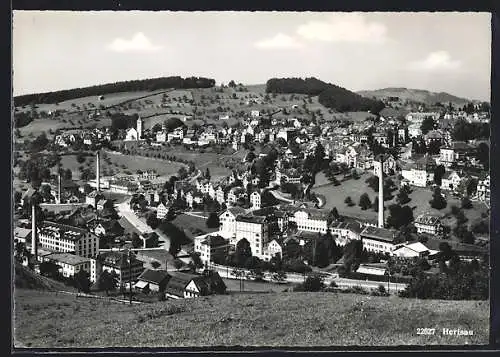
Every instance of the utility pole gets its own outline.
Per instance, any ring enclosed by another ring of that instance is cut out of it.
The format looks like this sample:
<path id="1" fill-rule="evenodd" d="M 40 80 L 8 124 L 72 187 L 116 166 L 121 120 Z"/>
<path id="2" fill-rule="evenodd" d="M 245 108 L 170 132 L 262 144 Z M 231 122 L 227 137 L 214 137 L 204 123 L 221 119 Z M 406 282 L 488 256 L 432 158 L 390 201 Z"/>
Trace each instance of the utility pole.
<path id="1" fill-rule="evenodd" d="M 128 252 L 129 274 L 129 302 L 131 306 L 132 304 L 132 287 L 131 282 L 132 284 L 131 269 L 131 259 L 132 253 L 130 249 Z"/>

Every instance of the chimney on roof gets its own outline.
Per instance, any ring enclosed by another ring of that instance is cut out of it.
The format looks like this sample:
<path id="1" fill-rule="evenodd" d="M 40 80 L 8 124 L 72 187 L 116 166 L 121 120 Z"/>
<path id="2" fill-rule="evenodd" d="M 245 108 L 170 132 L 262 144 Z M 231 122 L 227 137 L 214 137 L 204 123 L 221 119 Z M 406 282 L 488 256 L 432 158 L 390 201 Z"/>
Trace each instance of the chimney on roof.
<path id="1" fill-rule="evenodd" d="M 57 203 L 60 204 L 61 202 L 61 175 L 59 171 L 58 178 L 58 188 Z"/>
<path id="2" fill-rule="evenodd" d="M 96 184 L 97 192 L 100 192 L 100 158 L 99 151 L 97 151 L 96 154 L 96 180 L 97 186 Z"/>

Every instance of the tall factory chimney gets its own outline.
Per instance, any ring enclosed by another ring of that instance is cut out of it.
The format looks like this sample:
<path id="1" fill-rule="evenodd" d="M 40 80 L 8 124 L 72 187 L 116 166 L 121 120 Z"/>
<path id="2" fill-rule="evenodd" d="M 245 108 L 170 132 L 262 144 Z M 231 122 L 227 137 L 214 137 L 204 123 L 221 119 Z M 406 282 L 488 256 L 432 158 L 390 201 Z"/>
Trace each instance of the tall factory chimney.
<path id="1" fill-rule="evenodd" d="M 378 227 L 380 228 L 384 228 L 384 190 L 383 167 L 383 160 L 382 155 L 379 155 L 375 162 L 375 165 L 377 165 L 378 169 L 379 186 L 378 205 Z"/>
<path id="2" fill-rule="evenodd" d="M 32 207 L 32 241 L 31 252 L 33 256 L 34 261 L 36 261 L 38 256 L 37 253 L 38 253 L 37 244 L 37 237 L 36 216 L 36 204 L 32 196 L 32 203 L 31 201 Z"/>
<path id="3" fill-rule="evenodd" d="M 62 198 L 61 193 L 62 193 L 61 188 L 61 175 L 59 171 L 58 178 L 58 201 L 57 203 L 61 204 L 61 196 Z"/>
<path id="4" fill-rule="evenodd" d="M 100 158 L 99 151 L 97 151 L 96 154 L 96 186 L 97 192 L 100 192 Z"/>

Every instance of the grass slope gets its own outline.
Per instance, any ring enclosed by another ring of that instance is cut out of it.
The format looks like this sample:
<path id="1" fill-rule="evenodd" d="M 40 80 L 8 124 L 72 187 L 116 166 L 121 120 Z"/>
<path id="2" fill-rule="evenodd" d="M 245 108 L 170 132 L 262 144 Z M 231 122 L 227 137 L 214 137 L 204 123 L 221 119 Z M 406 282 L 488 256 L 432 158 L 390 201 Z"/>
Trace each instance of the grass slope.
<path id="1" fill-rule="evenodd" d="M 363 96 L 371 98 L 374 97 L 378 99 L 391 96 L 392 97 L 398 97 L 403 100 L 408 100 L 425 103 L 426 104 L 432 105 L 438 102 L 446 104 L 449 102 L 456 104 L 463 105 L 471 101 L 470 99 L 462 98 L 443 92 L 438 93 L 425 90 L 402 88 L 383 88 L 385 89 L 370 90 L 358 91 L 357 93 Z"/>
<path id="2" fill-rule="evenodd" d="M 424 301 L 404 299 L 396 297 L 384 298 L 359 295 L 324 293 L 298 293 L 226 295 L 131 306 L 97 300 L 90 300 L 40 291 L 17 289 L 15 296 L 15 347 L 115 347 L 119 346 L 150 347 L 204 346 L 331 346 L 340 345 L 351 346 L 447 344 L 483 344 L 488 342 L 488 329 L 489 303 L 485 301 Z M 441 328 L 460 328 L 474 331 L 474 336 L 443 336 Z M 421 336 L 416 334 L 418 328 L 434 326 L 437 330 L 434 336 Z"/>

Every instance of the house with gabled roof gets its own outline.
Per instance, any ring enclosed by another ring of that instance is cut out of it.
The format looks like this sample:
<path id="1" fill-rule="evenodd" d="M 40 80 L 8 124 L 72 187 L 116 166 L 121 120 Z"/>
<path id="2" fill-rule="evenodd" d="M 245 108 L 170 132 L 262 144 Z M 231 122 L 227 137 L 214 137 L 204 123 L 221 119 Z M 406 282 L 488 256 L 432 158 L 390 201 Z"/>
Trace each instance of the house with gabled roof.
<path id="1" fill-rule="evenodd" d="M 201 296 L 205 296 L 215 294 L 224 294 L 226 290 L 226 286 L 217 272 L 213 271 L 205 271 L 203 275 L 192 274 L 177 272 L 170 273 L 171 277 L 166 286 L 165 293 L 167 298 L 175 299 L 188 298 L 193 298 Z"/>
<path id="2" fill-rule="evenodd" d="M 139 289 L 143 291 L 149 291 L 164 292 L 167 284 L 171 276 L 170 276 L 166 270 L 160 270 L 146 269 L 138 276 L 137 281 L 134 285 L 134 289 Z"/>
<path id="3" fill-rule="evenodd" d="M 443 175 L 441 183 L 441 189 L 443 190 L 454 191 L 466 177 L 466 176 L 461 174 L 457 171 L 453 170 L 454 171 L 448 171 Z"/>

